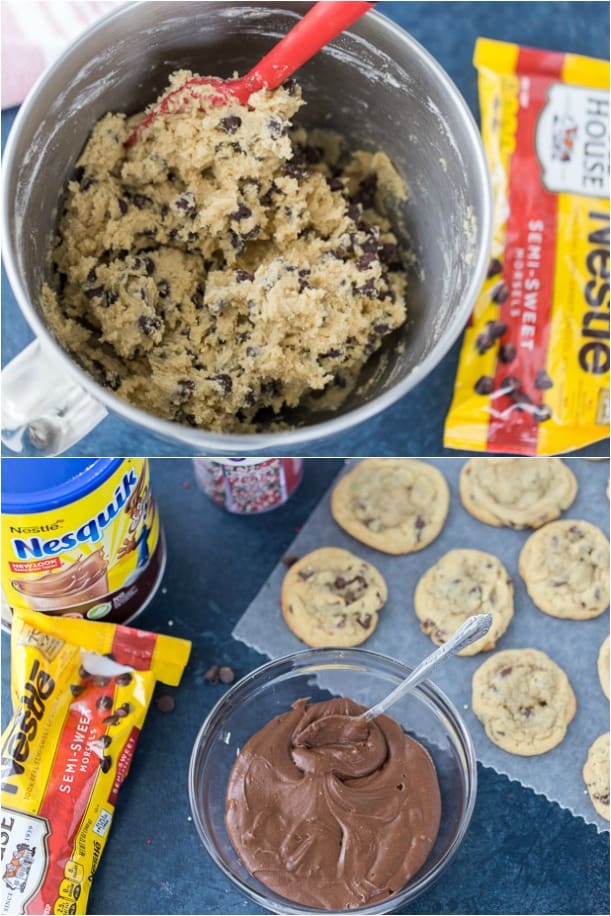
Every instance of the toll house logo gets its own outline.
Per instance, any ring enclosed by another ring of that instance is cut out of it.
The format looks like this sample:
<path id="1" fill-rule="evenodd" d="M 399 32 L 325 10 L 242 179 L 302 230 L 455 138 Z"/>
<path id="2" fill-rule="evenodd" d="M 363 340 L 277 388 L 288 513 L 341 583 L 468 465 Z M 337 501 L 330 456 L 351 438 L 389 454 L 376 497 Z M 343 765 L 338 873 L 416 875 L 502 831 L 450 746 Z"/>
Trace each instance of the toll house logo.
<path id="1" fill-rule="evenodd" d="M 541 113 L 536 130 L 536 151 L 542 170 L 542 182 L 549 191 L 561 193 L 572 193 L 599 198 L 609 196 L 609 95 L 606 91 L 560 84 L 555 84 L 549 89 L 547 102 Z"/>
<path id="2" fill-rule="evenodd" d="M 3 805 L 0 835 L 0 851 L 2 862 L 2 879 L 0 885 L 0 914 L 24 913 L 29 902 L 33 900 L 42 885 L 47 872 L 48 860 L 47 838 L 50 834 L 49 825 L 45 818 L 23 813 Z"/>
<path id="3" fill-rule="evenodd" d="M 5 868 L 3 875 L 3 882 L 10 890 L 24 893 L 37 848 L 32 847 L 25 843 L 18 843 L 12 853 L 9 861 Z"/>

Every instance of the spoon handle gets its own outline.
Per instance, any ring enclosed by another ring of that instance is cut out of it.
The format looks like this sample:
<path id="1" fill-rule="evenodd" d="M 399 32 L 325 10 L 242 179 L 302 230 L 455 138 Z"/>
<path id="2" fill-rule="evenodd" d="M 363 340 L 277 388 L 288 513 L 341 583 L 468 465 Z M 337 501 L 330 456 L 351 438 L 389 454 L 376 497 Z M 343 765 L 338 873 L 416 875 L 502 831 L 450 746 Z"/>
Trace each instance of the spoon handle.
<path id="1" fill-rule="evenodd" d="M 383 713 L 395 702 L 428 676 L 448 655 L 458 652 L 487 633 L 492 623 L 492 616 L 488 614 L 480 614 L 468 618 L 458 629 L 449 640 L 428 656 L 414 669 L 410 675 L 382 700 L 362 714 L 364 719 L 370 720 Z"/>
<path id="2" fill-rule="evenodd" d="M 251 92 L 264 87 L 274 89 L 282 83 L 329 42 L 375 5 L 373 2 L 345 2 L 317 2 L 290 31 L 260 62 L 256 64 L 245 78 Z"/>

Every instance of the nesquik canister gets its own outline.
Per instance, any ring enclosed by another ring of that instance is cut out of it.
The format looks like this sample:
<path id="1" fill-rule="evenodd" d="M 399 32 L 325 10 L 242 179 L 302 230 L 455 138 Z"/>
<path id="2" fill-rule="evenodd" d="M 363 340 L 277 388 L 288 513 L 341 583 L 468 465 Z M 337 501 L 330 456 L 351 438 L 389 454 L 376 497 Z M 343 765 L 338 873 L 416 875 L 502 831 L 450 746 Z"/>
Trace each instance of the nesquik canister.
<path id="1" fill-rule="evenodd" d="M 196 479 L 203 490 L 215 503 L 230 512 L 238 514 L 255 514 L 272 510 L 284 504 L 294 492 L 303 477 L 303 459 L 295 458 L 269 458 L 265 459 L 245 458 L 194 458 Z"/>
<path id="2" fill-rule="evenodd" d="M 116 623 L 127 623 L 137 616 L 153 597 L 162 577 L 166 559 L 165 546 L 157 508 L 151 490 L 148 460 L 144 458 L 108 459 L 16 459 L 4 458 L 2 462 L 2 626 L 9 629 L 13 608 L 18 606 L 57 616 L 79 617 Z"/>

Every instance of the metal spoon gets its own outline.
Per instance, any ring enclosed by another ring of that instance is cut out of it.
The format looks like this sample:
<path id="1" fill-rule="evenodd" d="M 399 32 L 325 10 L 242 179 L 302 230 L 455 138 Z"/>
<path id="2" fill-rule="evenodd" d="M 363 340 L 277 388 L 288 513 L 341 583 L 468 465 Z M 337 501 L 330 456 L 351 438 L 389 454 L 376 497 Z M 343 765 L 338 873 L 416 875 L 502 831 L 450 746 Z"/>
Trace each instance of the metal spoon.
<path id="1" fill-rule="evenodd" d="M 379 702 L 357 717 L 366 720 L 371 720 L 383 713 L 393 704 L 407 693 L 423 680 L 450 655 L 458 652 L 487 633 L 492 623 L 492 614 L 482 614 L 469 617 L 458 629 L 449 640 L 424 659 L 401 683 Z"/>

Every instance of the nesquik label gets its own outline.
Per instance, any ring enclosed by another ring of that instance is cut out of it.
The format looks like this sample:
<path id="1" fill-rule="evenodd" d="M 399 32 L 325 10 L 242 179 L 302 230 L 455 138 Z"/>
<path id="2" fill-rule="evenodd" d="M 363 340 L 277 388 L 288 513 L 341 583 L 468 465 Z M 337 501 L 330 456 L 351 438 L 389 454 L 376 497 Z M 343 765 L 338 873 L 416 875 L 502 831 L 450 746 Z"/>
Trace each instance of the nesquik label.
<path id="1" fill-rule="evenodd" d="M 123 622 L 137 614 L 152 595 L 163 571 L 164 552 L 157 509 L 151 491 L 147 459 L 130 458 L 124 460 L 112 475 L 90 493 L 58 510 L 17 516 L 3 514 L 3 587 L 8 604 L 51 614 Z"/>

